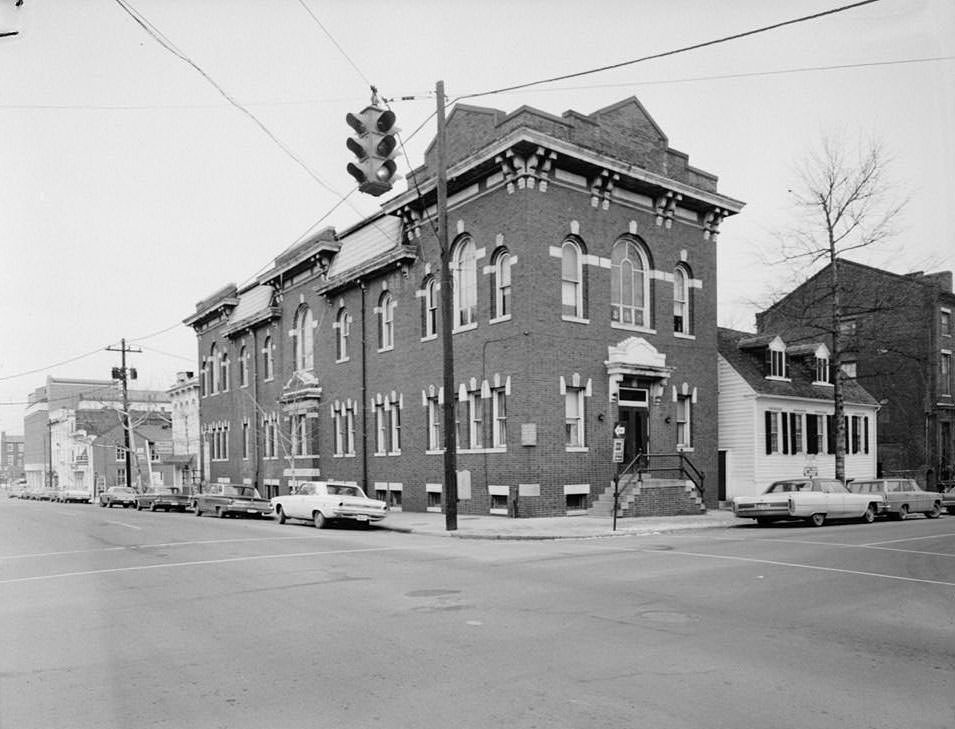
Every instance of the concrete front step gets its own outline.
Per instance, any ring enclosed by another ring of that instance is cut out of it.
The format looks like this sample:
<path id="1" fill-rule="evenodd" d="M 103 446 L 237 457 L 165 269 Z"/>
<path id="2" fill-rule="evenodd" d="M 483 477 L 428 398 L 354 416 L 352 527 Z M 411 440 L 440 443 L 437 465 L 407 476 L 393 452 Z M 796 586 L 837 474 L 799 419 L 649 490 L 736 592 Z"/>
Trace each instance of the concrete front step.
<path id="1" fill-rule="evenodd" d="M 617 517 L 660 516 L 669 516 L 701 514 L 706 511 L 701 498 L 691 481 L 667 479 L 648 479 L 639 480 L 633 476 L 620 481 L 620 493 Z M 611 484 L 597 499 L 588 513 L 594 516 L 610 516 L 613 508 L 613 485 Z"/>

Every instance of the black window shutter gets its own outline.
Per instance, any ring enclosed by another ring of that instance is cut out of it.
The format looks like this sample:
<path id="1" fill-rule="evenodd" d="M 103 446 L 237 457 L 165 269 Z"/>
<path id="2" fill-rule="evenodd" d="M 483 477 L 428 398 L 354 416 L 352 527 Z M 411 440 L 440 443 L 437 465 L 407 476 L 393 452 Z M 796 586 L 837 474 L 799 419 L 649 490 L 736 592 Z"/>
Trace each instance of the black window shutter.
<path id="1" fill-rule="evenodd" d="M 869 454 L 869 419 L 866 415 L 863 420 L 864 430 L 864 438 L 863 443 L 864 453 Z"/>
<path id="2" fill-rule="evenodd" d="M 766 454 L 772 454 L 772 423 L 773 413 L 769 411 L 765 411 L 765 442 Z"/>
<path id="3" fill-rule="evenodd" d="M 827 453 L 832 455 L 835 451 L 835 424 L 833 415 L 826 415 L 827 439 Z"/>
<path id="4" fill-rule="evenodd" d="M 782 451 L 785 455 L 789 453 L 789 419 L 786 413 L 781 413 L 782 429 L 781 437 L 782 443 Z"/>
<path id="5" fill-rule="evenodd" d="M 810 454 L 818 454 L 818 416 L 811 414 L 807 416 L 806 425 L 807 453 Z"/>

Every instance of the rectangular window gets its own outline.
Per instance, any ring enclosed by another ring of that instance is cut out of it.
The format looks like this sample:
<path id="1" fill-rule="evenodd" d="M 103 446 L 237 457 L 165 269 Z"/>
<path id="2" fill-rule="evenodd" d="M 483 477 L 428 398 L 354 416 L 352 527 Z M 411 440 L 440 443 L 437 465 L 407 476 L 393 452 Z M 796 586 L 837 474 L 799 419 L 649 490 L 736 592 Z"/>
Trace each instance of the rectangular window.
<path id="1" fill-rule="evenodd" d="M 812 454 L 819 454 L 824 453 L 825 443 L 825 434 L 824 429 L 825 423 L 824 416 L 816 414 L 810 414 L 806 416 L 806 441 L 807 453 Z"/>
<path id="2" fill-rule="evenodd" d="M 779 426 L 779 414 L 771 411 L 766 411 L 764 416 L 765 420 L 765 444 L 766 454 L 779 453 L 780 449 Z"/>
<path id="3" fill-rule="evenodd" d="M 250 436 L 249 422 L 242 422 L 242 458 L 245 460 L 249 458 L 250 446 L 249 436 Z"/>
<path id="4" fill-rule="evenodd" d="M 584 389 L 567 387 L 565 398 L 565 446 L 570 447 L 584 447 Z"/>
<path id="5" fill-rule="evenodd" d="M 680 395 L 677 399 L 676 417 L 677 431 L 677 448 L 688 448 L 692 447 L 691 434 L 691 397 L 688 395 Z"/>
<path id="6" fill-rule="evenodd" d="M 394 453 L 400 453 L 401 449 L 400 432 L 400 410 L 398 402 L 392 402 L 389 411 L 390 439 L 390 448 L 389 452 Z"/>
<path id="7" fill-rule="evenodd" d="M 117 443 L 115 451 L 115 460 L 118 462 L 125 462 L 125 458 L 126 450 L 124 446 Z"/>
<path id="8" fill-rule="evenodd" d="M 803 421 L 803 415 L 800 413 L 790 413 L 790 453 L 795 455 L 803 451 L 802 441 Z"/>
<path id="9" fill-rule="evenodd" d="M 345 409 L 345 453 L 350 456 L 355 455 L 355 407 L 353 406 Z"/>
<path id="10" fill-rule="evenodd" d="M 829 383 L 829 360 L 826 358 L 815 358 L 815 382 Z"/>
<path id="11" fill-rule="evenodd" d="M 942 395 L 951 395 L 951 361 L 952 357 L 951 352 L 943 351 L 940 356 L 939 383 L 939 393 Z"/>
<path id="12" fill-rule="evenodd" d="M 851 416 L 851 453 L 854 454 L 859 453 L 861 448 L 861 420 L 860 416 Z"/>
<path id="13" fill-rule="evenodd" d="M 483 413 L 484 407 L 480 391 L 468 392 L 469 437 L 469 447 L 473 449 L 483 448 Z"/>
<path id="14" fill-rule="evenodd" d="M 505 388 L 499 388 L 492 391 L 493 440 L 492 444 L 494 448 L 506 447 L 507 439 L 506 398 Z"/>
<path id="15" fill-rule="evenodd" d="M 775 350 L 771 350 L 770 355 L 771 368 L 770 369 L 770 375 L 774 377 L 786 377 L 786 355 L 785 351 Z"/>
<path id="16" fill-rule="evenodd" d="M 345 454 L 345 414 L 341 410 L 337 409 L 333 411 L 334 450 L 334 455 L 341 456 Z"/>
<path id="17" fill-rule="evenodd" d="M 387 433 L 388 433 L 384 407 L 384 403 L 377 403 L 374 408 L 376 440 L 376 448 L 375 453 L 381 455 L 387 453 Z"/>
<path id="18" fill-rule="evenodd" d="M 951 312 L 945 308 L 940 311 L 940 334 L 944 337 L 952 337 Z"/>
<path id="19" fill-rule="evenodd" d="M 841 368 L 842 372 L 847 378 L 854 379 L 857 377 L 857 362 L 853 361 L 847 361 L 842 363 Z"/>
<path id="20" fill-rule="evenodd" d="M 427 401 L 428 441 L 428 450 L 439 450 L 442 446 L 440 420 L 441 407 L 437 397 L 430 397 Z"/>

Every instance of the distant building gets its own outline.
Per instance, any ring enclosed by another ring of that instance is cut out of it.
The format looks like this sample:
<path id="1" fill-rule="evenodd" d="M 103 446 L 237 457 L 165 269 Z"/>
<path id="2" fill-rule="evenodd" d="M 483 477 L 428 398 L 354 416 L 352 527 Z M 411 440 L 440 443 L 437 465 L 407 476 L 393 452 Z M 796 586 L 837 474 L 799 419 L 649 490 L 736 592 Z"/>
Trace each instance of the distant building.
<path id="1" fill-rule="evenodd" d="M 951 272 L 898 274 L 845 260 L 837 262 L 843 315 L 838 324 L 843 346 L 843 369 L 879 401 L 878 426 L 879 474 L 914 478 L 933 491 L 941 481 L 950 482 L 955 478 L 955 399 L 953 389 L 952 359 L 955 348 L 953 321 L 955 306 Z M 787 343 L 832 342 L 830 270 L 828 266 L 765 311 L 756 315 L 759 333 L 778 333 Z"/>
<path id="2" fill-rule="evenodd" d="M 822 341 L 790 345 L 774 334 L 757 335 L 721 328 L 719 332 L 719 450 L 722 463 L 721 499 L 760 493 L 775 480 L 806 476 L 835 477 L 835 436 L 833 390 L 829 348 Z M 878 401 L 856 382 L 849 380 L 845 386 L 845 472 L 847 478 L 873 478 L 876 474 Z"/>
<path id="3" fill-rule="evenodd" d="M 47 377 L 47 384 L 30 394 L 24 420 L 24 467 L 30 488 L 61 488 L 88 489 L 93 495 L 107 486 L 125 482 L 125 451 L 123 452 L 122 479 L 118 478 L 116 437 L 123 444 L 122 418 L 123 397 L 120 385 L 112 380 L 91 380 Z M 135 455 L 130 482 L 146 485 L 151 462 L 145 461 L 149 441 L 153 442 L 149 458 L 155 458 L 155 453 L 171 453 L 171 408 L 168 394 L 164 391 L 128 390 L 128 399 L 133 435 L 132 449 Z M 162 438 L 156 428 L 158 420 L 165 422 L 167 435 Z"/>
<path id="4" fill-rule="evenodd" d="M 614 425 L 620 423 L 626 461 L 641 453 L 687 459 L 707 475 L 705 504 L 716 506 L 717 436 L 716 241 L 721 221 L 744 206 L 717 191 L 717 176 L 691 166 L 634 97 L 587 115 L 570 110 L 558 117 L 525 106 L 511 113 L 459 104 L 448 117 L 449 233 L 454 286 L 443 291 L 434 220 L 437 160 L 433 143 L 407 191 L 383 203 L 382 212 L 341 233 L 326 228 L 279 255 L 257 280 L 240 288 L 230 284 L 198 303 L 185 322 L 197 331 L 203 469 L 207 480 L 253 483 L 269 496 L 287 492 L 296 480 L 332 478 L 355 482 L 396 507 L 411 511 L 442 511 L 444 432 L 451 427 L 457 437 L 458 510 L 463 514 L 546 516 L 587 513 L 612 484 Z M 440 297 L 451 297 L 455 384 L 452 392 L 443 388 Z M 688 491 L 679 483 L 672 498 L 641 493 L 640 513 L 680 513 L 700 505 L 677 503 Z M 445 423 L 443 405 L 453 400 L 455 419 Z"/>
<path id="5" fill-rule="evenodd" d="M 0 483 L 13 483 L 24 478 L 24 437 L 20 435 L 9 435 L 5 432 L 0 432 Z"/>
<path id="6" fill-rule="evenodd" d="M 201 475 L 199 460 L 199 430 L 200 426 L 199 405 L 199 381 L 192 371 L 177 373 L 177 381 L 168 391 L 172 409 L 172 453 L 165 460 L 174 465 L 174 485 L 192 487 L 199 483 Z"/>

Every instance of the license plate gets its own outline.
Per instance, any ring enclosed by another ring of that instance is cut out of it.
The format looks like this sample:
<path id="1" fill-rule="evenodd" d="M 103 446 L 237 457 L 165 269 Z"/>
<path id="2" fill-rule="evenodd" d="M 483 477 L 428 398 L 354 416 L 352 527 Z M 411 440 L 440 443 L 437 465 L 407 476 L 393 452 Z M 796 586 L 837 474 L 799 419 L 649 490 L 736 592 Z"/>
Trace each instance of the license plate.
<path id="1" fill-rule="evenodd" d="M 353 518 L 358 521 L 368 521 L 369 517 L 366 515 L 357 515 Z"/>
<path id="2" fill-rule="evenodd" d="M 259 510 L 255 509 L 247 509 L 247 513 L 258 513 Z"/>
<path id="3" fill-rule="evenodd" d="M 767 503 L 757 503 L 756 505 L 757 509 L 767 509 L 771 508 L 771 505 Z"/>

